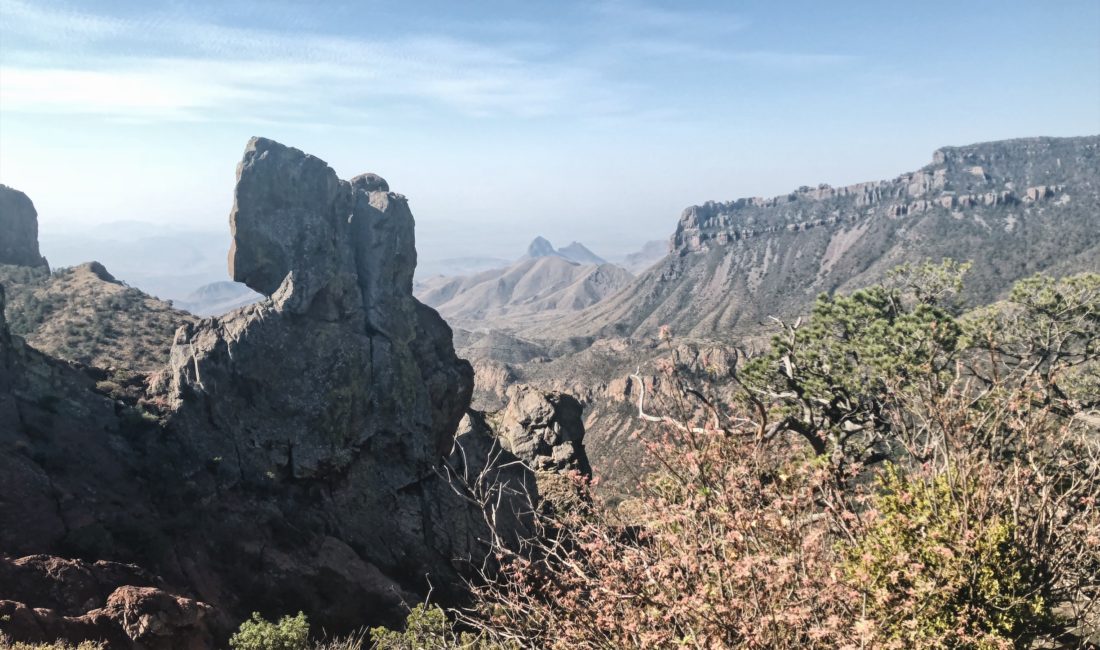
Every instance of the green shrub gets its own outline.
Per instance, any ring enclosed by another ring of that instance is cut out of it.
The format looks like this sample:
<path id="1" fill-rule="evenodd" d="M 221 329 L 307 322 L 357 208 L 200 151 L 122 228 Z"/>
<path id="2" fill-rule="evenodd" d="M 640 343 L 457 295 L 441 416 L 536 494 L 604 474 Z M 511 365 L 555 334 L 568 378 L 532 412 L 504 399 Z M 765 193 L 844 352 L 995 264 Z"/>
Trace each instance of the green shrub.
<path id="1" fill-rule="evenodd" d="M 946 473 L 928 477 L 904 473 L 890 464 L 879 476 L 880 490 L 872 500 L 878 517 L 850 552 L 847 568 L 849 577 L 868 594 L 866 616 L 877 623 L 881 637 L 904 647 L 996 648 L 1011 647 L 1031 630 L 1049 623 L 1055 618 L 1029 557 L 1016 542 L 1016 525 L 1009 519 L 996 513 L 976 511 L 975 504 L 986 500 L 980 480 L 964 480 Z"/>
<path id="2" fill-rule="evenodd" d="M 468 633 L 456 633 L 442 609 L 437 606 L 429 606 L 420 603 L 407 614 L 405 631 L 394 631 L 380 626 L 370 630 L 373 650 L 422 650 L 426 649 L 441 650 L 505 650 L 504 646 L 492 644 Z"/>
<path id="3" fill-rule="evenodd" d="M 253 612 L 251 619 L 242 623 L 239 630 L 230 638 L 230 646 L 235 650 L 307 650 L 309 646 L 309 626 L 305 614 L 300 611 L 295 617 L 285 616 L 275 624 L 266 620 L 257 612 Z"/>

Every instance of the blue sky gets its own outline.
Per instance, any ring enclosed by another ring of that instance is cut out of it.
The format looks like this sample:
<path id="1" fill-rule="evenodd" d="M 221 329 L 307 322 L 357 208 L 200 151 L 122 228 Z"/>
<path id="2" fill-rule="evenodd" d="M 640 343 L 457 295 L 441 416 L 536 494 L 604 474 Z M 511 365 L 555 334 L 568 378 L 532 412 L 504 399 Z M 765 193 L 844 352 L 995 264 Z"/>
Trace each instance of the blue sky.
<path id="1" fill-rule="evenodd" d="M 516 255 L 538 233 L 561 245 L 577 238 L 607 256 L 630 251 L 648 239 L 668 237 L 682 208 L 698 202 L 783 193 L 802 184 L 843 184 L 894 176 L 927 163 L 936 146 L 1031 135 L 1080 135 L 1100 132 L 1100 2 L 669 2 L 622 0 L 583 2 L 417 2 L 297 3 L 273 1 L 83 2 L 0 0 L 0 181 L 28 192 L 38 207 L 43 230 L 61 230 L 121 220 L 143 220 L 196 229 L 225 229 L 237 161 L 250 135 L 268 136 L 326 159 L 345 178 L 367 170 L 380 173 L 412 201 L 423 255 Z"/>

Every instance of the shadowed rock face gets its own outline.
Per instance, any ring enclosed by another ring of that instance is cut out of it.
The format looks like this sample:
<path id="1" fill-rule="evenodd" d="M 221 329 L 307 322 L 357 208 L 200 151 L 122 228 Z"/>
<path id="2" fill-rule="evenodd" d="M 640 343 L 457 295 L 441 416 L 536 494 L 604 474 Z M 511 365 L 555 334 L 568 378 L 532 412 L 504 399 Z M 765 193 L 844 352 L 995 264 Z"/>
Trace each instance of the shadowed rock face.
<path id="1" fill-rule="evenodd" d="M 449 447 L 457 424 L 469 404 L 473 369 L 454 355 L 450 330 L 435 313 L 412 298 L 412 276 L 415 265 L 414 222 L 404 197 L 387 192 L 381 179 L 355 185 L 338 179 L 324 161 L 266 139 L 252 140 L 239 167 L 235 206 L 230 218 L 234 243 L 229 262 L 234 278 L 273 300 L 180 330 L 174 343 L 167 392 L 181 424 L 197 409 L 202 412 L 201 428 L 214 422 L 234 430 L 249 430 L 228 449 L 226 440 L 213 440 L 210 451 L 225 458 L 247 477 L 275 470 L 295 479 L 317 478 L 346 471 L 367 445 L 395 445 L 408 462 L 433 464 Z"/>
<path id="2" fill-rule="evenodd" d="M 0 284 L 0 354 L 4 354 L 10 344 L 10 335 L 7 324 L 5 315 L 6 303 L 6 296 L 4 287 Z"/>
<path id="3" fill-rule="evenodd" d="M 176 335 L 169 364 L 153 388 L 167 406 L 163 463 L 182 487 L 178 499 L 205 504 L 195 515 L 223 532 L 233 530 L 231 546 L 209 544 L 189 551 L 195 564 L 220 566 L 217 582 L 252 609 L 314 611 L 331 630 L 401 613 L 401 601 L 419 597 L 427 588 L 426 574 L 439 594 L 453 593 L 464 558 L 476 557 L 481 513 L 453 492 L 438 474 L 470 401 L 474 376 L 469 364 L 455 356 L 450 329 L 436 313 L 412 298 L 412 276 L 415 265 L 414 222 L 404 196 L 389 192 L 385 180 L 369 174 L 344 182 L 321 160 L 266 139 L 253 139 L 239 167 L 234 209 L 230 217 L 234 243 L 229 262 L 234 279 L 271 298 L 228 315 L 182 327 Z M 201 594 L 217 602 L 214 588 Z"/>
<path id="4" fill-rule="evenodd" d="M 39 555 L 12 560 L 0 558 L 0 581 L 4 586 L 0 603 L 1 631 L 24 641 L 39 642 L 65 641 L 75 643 L 88 639 L 104 640 L 113 648 L 140 648 L 144 650 L 203 650 L 214 646 L 214 637 L 211 631 L 211 606 L 165 591 L 154 577 L 134 566 L 101 561 L 93 563 Z"/>
<path id="5" fill-rule="evenodd" d="M 316 626 L 334 632 L 404 619 L 406 603 L 432 596 L 453 602 L 463 597 L 461 575 L 484 558 L 484 513 L 446 479 L 455 470 L 498 496 L 514 534 L 521 535 L 537 492 L 532 472 L 499 446 L 486 427 L 466 427 L 456 441 L 456 429 L 470 403 L 474 372 L 454 351 L 451 330 L 436 312 L 413 299 L 414 222 L 405 200 L 374 174 L 341 181 L 323 161 L 269 140 L 253 139 L 240 165 L 231 222 L 234 245 L 229 263 L 234 277 L 269 298 L 221 317 L 184 324 L 175 334 L 167 364 L 151 376 L 143 394 L 115 397 L 106 371 L 61 362 L 28 347 L 3 324 L 3 292 L 0 306 L 0 554 L 66 556 L 134 562 L 174 589 L 148 593 L 146 584 L 125 583 L 93 604 L 98 615 L 124 616 L 117 647 L 155 647 L 140 639 L 198 622 L 222 643 L 238 620 L 257 610 L 270 617 L 304 610 Z M 27 625 L 18 634 L 33 636 L 42 625 L 75 640 L 87 622 L 36 618 L 35 606 L 0 580 L 0 600 Z"/>
<path id="6" fill-rule="evenodd" d="M 37 213 L 31 201 L 24 193 L 0 184 L 0 264 L 37 267 L 47 266 L 47 261 L 39 254 Z"/>

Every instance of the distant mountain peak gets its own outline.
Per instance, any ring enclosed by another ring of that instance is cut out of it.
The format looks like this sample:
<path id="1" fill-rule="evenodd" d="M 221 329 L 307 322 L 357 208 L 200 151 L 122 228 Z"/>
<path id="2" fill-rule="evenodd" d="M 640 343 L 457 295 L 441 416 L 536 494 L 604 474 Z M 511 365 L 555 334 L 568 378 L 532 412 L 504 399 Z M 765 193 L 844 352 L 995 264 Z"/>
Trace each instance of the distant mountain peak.
<path id="1" fill-rule="evenodd" d="M 532 258 L 550 256 L 558 254 L 554 248 L 550 241 L 539 235 L 532 241 L 527 250 L 527 256 Z"/>
<path id="2" fill-rule="evenodd" d="M 581 243 L 575 241 L 567 246 L 557 250 L 557 253 L 569 260 L 583 264 L 603 264 L 607 261 L 595 254 Z"/>
<path id="3" fill-rule="evenodd" d="M 555 249 L 551 242 L 542 236 L 537 236 L 528 247 L 525 259 L 530 259 L 544 257 L 560 257 L 572 262 L 582 264 L 605 264 L 606 260 L 600 257 L 579 242 L 575 241 L 560 249 Z"/>

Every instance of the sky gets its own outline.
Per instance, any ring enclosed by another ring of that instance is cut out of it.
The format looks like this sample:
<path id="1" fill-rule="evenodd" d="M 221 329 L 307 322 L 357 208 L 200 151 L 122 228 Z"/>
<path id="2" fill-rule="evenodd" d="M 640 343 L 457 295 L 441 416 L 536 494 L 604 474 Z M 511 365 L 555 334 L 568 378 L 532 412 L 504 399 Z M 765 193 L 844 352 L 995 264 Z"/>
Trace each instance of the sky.
<path id="1" fill-rule="evenodd" d="M 954 0 L 950 2 L 662 2 L 647 0 L 437 2 L 129 1 L 0 0 L 0 182 L 23 190 L 36 202 L 43 232 L 75 232 L 137 220 L 179 229 L 227 230 L 236 165 L 250 136 L 267 136 L 323 158 L 344 178 L 373 170 L 411 200 L 421 257 L 518 256 L 536 234 L 562 245 L 578 239 L 605 257 L 627 253 L 649 240 L 669 237 L 683 208 L 706 201 L 781 194 L 801 185 L 844 184 L 892 177 L 926 164 L 937 147 L 1019 136 L 1100 134 L 1100 1 L 1045 2 Z"/>

